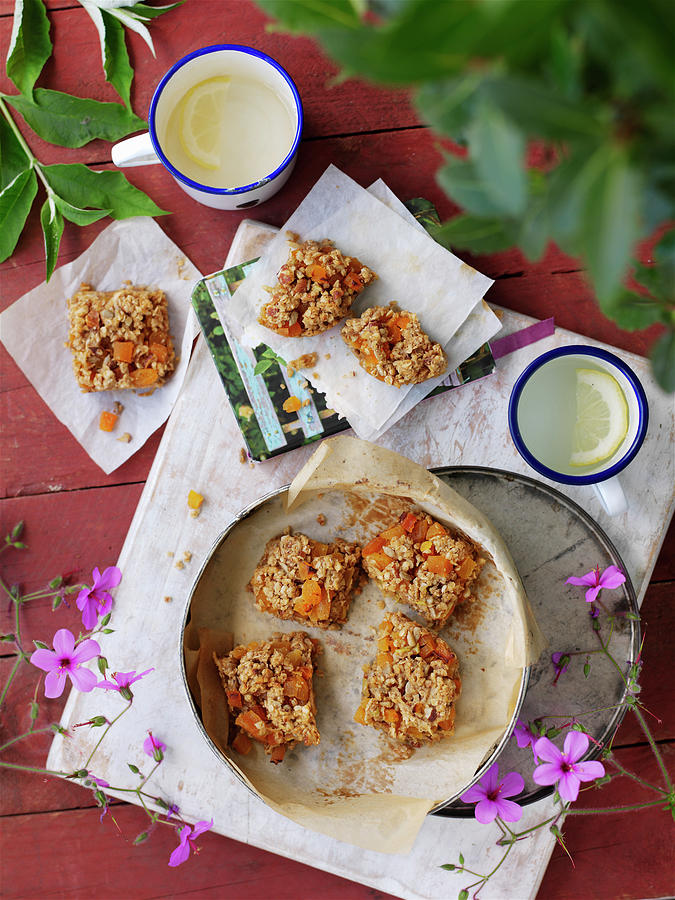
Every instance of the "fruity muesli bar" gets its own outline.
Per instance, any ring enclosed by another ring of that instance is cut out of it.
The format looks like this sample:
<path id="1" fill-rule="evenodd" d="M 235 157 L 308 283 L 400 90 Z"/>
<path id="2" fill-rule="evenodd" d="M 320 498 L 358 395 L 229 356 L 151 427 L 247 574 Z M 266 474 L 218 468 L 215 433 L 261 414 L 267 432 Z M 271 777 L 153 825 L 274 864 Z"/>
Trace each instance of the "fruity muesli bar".
<path id="1" fill-rule="evenodd" d="M 414 608 L 433 627 L 440 628 L 446 623 L 458 603 L 474 599 L 471 589 L 485 562 L 474 545 L 464 538 L 451 536 L 447 528 L 424 512 L 411 512 L 402 515 L 397 523 L 372 539 L 362 550 L 363 567 L 384 593 Z"/>
<path id="2" fill-rule="evenodd" d="M 284 534 L 269 541 L 248 586 L 254 593 L 256 606 L 263 612 L 268 612 L 282 619 L 293 620 L 323 628 L 346 621 L 352 594 L 361 577 L 360 559 L 362 554 L 359 545 L 338 539 L 329 544 L 313 540 L 301 533 Z"/>
<path id="3" fill-rule="evenodd" d="M 275 633 L 268 641 L 257 641 L 235 647 L 227 656 L 220 658 L 213 654 L 225 692 L 230 712 L 230 743 L 234 750 L 244 755 L 250 752 L 253 741 L 261 743 L 273 763 L 281 763 L 286 752 L 299 743 L 315 745 L 321 742 L 315 719 L 316 709 L 312 680 L 319 643 L 303 632 L 293 632 L 288 634 Z"/>
<path id="4" fill-rule="evenodd" d="M 447 367 L 447 359 L 440 344 L 433 343 L 422 329 L 416 314 L 398 308 L 393 303 L 387 307 L 377 306 L 368 309 L 358 318 L 348 319 L 341 331 L 342 338 L 354 352 L 362 368 L 375 378 L 395 387 L 420 383 L 443 373 Z"/>
<path id="5" fill-rule="evenodd" d="M 455 654 L 442 639 L 400 613 L 392 613 L 387 615 L 378 628 L 377 654 L 376 661 L 365 669 L 361 702 L 355 715 L 355 722 L 382 730 L 395 739 L 413 747 L 439 740 L 454 731 L 455 703 L 461 691 L 458 660 Z"/>
<path id="6" fill-rule="evenodd" d="M 91 285 L 83 283 L 80 288 L 68 301 L 70 327 L 68 344 L 72 351 L 75 376 L 83 392 L 154 387 L 162 385 L 175 366 L 175 354 L 169 330 L 167 300 L 163 291 L 132 287 L 125 287 L 113 292 L 97 292 Z"/>
<path id="7" fill-rule="evenodd" d="M 331 328 L 348 314 L 352 303 L 365 286 L 377 277 L 375 273 L 356 258 L 344 255 L 328 240 L 318 241 L 308 240 L 291 250 L 288 261 L 282 266 L 278 274 L 278 283 L 270 290 L 271 298 L 263 307 L 258 321 L 266 327 L 285 337 L 300 337 L 317 335 Z"/>

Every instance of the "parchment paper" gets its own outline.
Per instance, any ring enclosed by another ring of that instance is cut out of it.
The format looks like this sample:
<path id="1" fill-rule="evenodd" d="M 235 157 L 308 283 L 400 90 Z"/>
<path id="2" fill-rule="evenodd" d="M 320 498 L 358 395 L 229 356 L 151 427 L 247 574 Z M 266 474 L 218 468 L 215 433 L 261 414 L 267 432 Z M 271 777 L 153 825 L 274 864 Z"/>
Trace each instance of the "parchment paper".
<path id="1" fill-rule="evenodd" d="M 195 649 L 201 658 L 200 636 L 204 629 L 221 634 L 232 633 L 236 644 L 269 638 L 273 633 L 306 630 L 320 641 L 323 648 L 314 680 L 321 744 L 313 748 L 298 747 L 275 767 L 257 746 L 245 757 L 227 749 L 224 756 L 245 781 L 271 807 L 304 826 L 358 846 L 387 853 L 407 853 L 429 809 L 463 790 L 511 723 L 525 665 L 538 654 L 539 633 L 530 617 L 521 582 L 504 544 L 484 517 L 434 476 L 398 454 L 352 438 L 342 437 L 323 442 L 294 480 L 288 493 L 271 499 L 237 524 L 220 543 L 199 579 L 191 603 L 185 646 L 189 684 L 195 681 Z M 387 608 L 398 608 L 415 618 L 412 611 L 385 599 L 372 581 L 353 601 L 347 624 L 337 631 L 308 628 L 258 612 L 246 587 L 267 540 L 288 526 L 325 542 L 337 536 L 363 543 L 415 504 L 477 541 L 489 558 L 477 585 L 478 602 L 460 611 L 441 633 L 459 656 L 463 686 L 457 710 L 455 735 L 412 753 L 373 729 L 356 724 L 352 718 L 361 698 L 362 667 L 373 660 L 376 652 L 375 631 Z M 219 703 L 226 717 L 222 688 L 214 699 L 200 679 L 201 706 Z M 327 518 L 324 527 L 317 523 L 319 513 Z M 222 739 L 213 738 L 222 751 Z"/>
<path id="2" fill-rule="evenodd" d="M 270 298 L 263 286 L 275 285 L 277 272 L 288 257 L 287 231 L 298 233 L 301 240 L 330 238 L 343 253 L 357 257 L 379 275 L 378 280 L 368 285 L 352 307 L 355 316 L 370 306 L 399 302 L 401 307 L 416 312 L 429 336 L 445 348 L 493 282 L 433 241 L 421 227 L 415 227 L 331 164 L 269 246 L 266 252 L 238 289 L 227 310 L 228 323 L 241 343 L 254 347 L 263 342 L 287 360 L 312 351 L 320 354 L 316 366 L 305 375 L 325 395 L 330 406 L 347 418 L 357 434 L 371 436 L 390 420 L 412 387 L 396 388 L 379 382 L 364 371 L 340 337 L 340 325 L 317 337 L 285 339 L 257 322 L 261 307 Z M 467 357 L 460 353 L 456 362 L 450 361 L 448 373 Z M 495 332 L 489 331 L 474 349 Z"/>
<path id="3" fill-rule="evenodd" d="M 21 297 L 0 316 L 0 336 L 8 351 L 53 413 L 71 432 L 88 454 L 106 474 L 112 472 L 142 447 L 146 440 L 169 416 L 184 380 L 193 340 L 199 330 L 190 302 L 191 288 L 201 274 L 152 218 L 139 217 L 112 222 L 78 258 L 56 270 L 48 283 L 43 283 Z M 178 361 L 175 371 L 163 386 L 142 397 L 143 392 L 128 390 L 82 393 L 73 373 L 71 350 L 65 346 L 69 329 L 66 300 L 77 291 L 82 282 L 91 284 L 96 290 L 109 291 L 121 288 L 129 280 L 134 286 L 160 287 L 167 295 L 170 329 Z M 125 406 L 113 432 L 107 433 L 98 429 L 101 410 L 112 410 L 115 399 Z M 115 440 L 125 432 L 131 434 L 131 441 L 126 443 Z"/>

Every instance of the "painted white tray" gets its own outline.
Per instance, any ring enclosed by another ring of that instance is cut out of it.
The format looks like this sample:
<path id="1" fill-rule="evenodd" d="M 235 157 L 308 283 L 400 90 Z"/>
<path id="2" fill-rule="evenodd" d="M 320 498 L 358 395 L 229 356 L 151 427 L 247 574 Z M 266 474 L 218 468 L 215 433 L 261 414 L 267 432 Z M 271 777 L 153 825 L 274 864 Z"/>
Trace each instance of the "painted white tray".
<path id="1" fill-rule="evenodd" d="M 252 467 L 240 462 L 241 437 L 205 343 L 200 336 L 183 387 L 167 427 L 119 559 L 124 578 L 116 594 L 113 624 L 116 631 L 101 641 L 103 652 L 116 671 L 156 669 L 136 686 L 134 706 L 111 733 L 95 762 L 94 773 L 114 784 L 131 785 L 127 762 L 143 763 L 142 742 L 149 728 L 168 745 L 166 758 L 153 781 L 158 793 L 177 802 L 188 820 L 215 818 L 214 831 L 404 898 L 429 900 L 456 895 L 467 877 L 440 870 L 441 863 L 455 861 L 460 849 L 473 869 L 488 871 L 499 859 L 493 830 L 472 820 L 428 817 L 410 854 L 388 856 L 363 850 L 306 830 L 275 813 L 245 790 L 215 757 L 198 732 L 178 672 L 179 634 L 190 585 L 224 523 L 263 494 L 290 481 L 314 449 L 305 447 Z M 534 357 L 555 346 L 573 343 L 605 346 L 567 331 L 557 330 L 555 335 L 500 359 L 494 375 L 420 404 L 379 441 L 425 466 L 476 465 L 493 467 L 533 475 L 512 446 L 507 427 L 507 400 L 516 377 Z M 640 454 L 621 476 L 630 507 L 626 514 L 609 520 L 591 489 L 557 487 L 586 509 L 602 526 L 624 559 L 641 603 L 671 515 L 675 498 L 674 401 L 657 388 L 644 358 L 613 350 L 635 369 L 645 388 L 650 404 L 650 429 Z M 544 828 L 517 845 L 481 897 L 526 900 L 535 897 L 555 842 Z M 71 692 L 61 720 L 65 729 L 94 715 L 118 712 L 120 699 L 95 690 L 92 695 Z M 54 770 L 80 768 L 98 734 L 80 729 L 77 742 L 54 738 L 47 765 Z M 275 230 L 253 222 L 241 223 L 226 262 L 231 266 L 258 255 Z M 523 828 L 547 816 L 553 804 L 549 798 L 527 808 L 521 821 Z M 535 320 L 504 310 L 504 334 L 521 329 Z M 206 496 L 201 516 L 190 518 L 186 501 L 190 488 Z M 193 557 L 181 570 L 175 564 L 187 550 Z"/>

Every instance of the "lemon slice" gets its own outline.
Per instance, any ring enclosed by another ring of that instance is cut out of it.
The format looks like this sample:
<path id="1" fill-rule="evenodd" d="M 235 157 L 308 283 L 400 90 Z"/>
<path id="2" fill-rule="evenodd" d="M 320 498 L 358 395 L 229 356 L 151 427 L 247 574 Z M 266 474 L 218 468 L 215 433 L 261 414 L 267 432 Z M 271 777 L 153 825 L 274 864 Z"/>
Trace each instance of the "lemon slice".
<path id="1" fill-rule="evenodd" d="M 570 466 L 585 466 L 597 464 L 611 457 L 624 440 L 628 430 L 628 407 L 623 391 L 614 377 L 607 373 L 589 369 L 576 369 L 576 419 L 573 432 Z"/>
<path id="2" fill-rule="evenodd" d="M 183 99 L 180 126 L 179 139 L 184 151 L 191 160 L 204 168 L 211 170 L 217 170 L 221 164 L 222 144 L 221 126 L 224 120 L 224 107 L 230 81 L 228 76 L 215 76 L 198 83 L 190 89 Z"/>

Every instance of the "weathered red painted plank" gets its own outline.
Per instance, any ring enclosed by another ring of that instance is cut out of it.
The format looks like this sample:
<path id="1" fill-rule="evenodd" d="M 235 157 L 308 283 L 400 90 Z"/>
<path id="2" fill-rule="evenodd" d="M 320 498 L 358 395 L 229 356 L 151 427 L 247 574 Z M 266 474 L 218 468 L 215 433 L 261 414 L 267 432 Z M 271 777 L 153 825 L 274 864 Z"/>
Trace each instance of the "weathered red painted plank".
<path id="1" fill-rule="evenodd" d="M 630 813 L 618 813 L 604 816 L 570 816 L 564 826 L 565 842 L 574 860 L 574 866 L 559 847 L 555 850 L 537 896 L 539 900 L 597 900 L 638 900 L 645 897 L 669 897 L 675 895 L 675 849 L 672 820 L 668 812 L 658 807 Z M 626 778 L 619 778 L 600 790 L 590 790 L 581 795 L 578 806 L 595 809 L 650 801 L 656 797 Z M 638 747 L 621 751 L 620 758 L 624 766 L 656 784 L 664 784 L 649 748 Z M 675 744 L 661 746 L 671 777 L 675 777 Z"/>
<path id="2" fill-rule="evenodd" d="M 390 895 L 208 832 L 199 839 L 200 854 L 176 869 L 167 868 L 168 858 L 177 842 L 173 829 L 165 826 L 157 828 L 149 841 L 136 847 L 132 846 L 133 837 L 144 829 L 147 819 L 140 810 L 126 805 L 116 808 L 114 816 L 121 833 L 116 830 L 109 813 L 99 825 L 99 813 L 96 809 L 0 819 L 0 832 L 3 845 L 3 898 L 25 898 L 41 896 L 48 892 L 50 896 L 86 900 L 92 897 L 131 900 L 152 897 L 193 897 L 223 900 L 268 900 L 297 900 L 298 896 L 328 900 L 388 900 Z"/>

